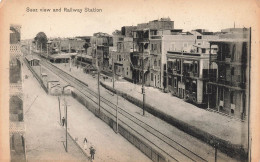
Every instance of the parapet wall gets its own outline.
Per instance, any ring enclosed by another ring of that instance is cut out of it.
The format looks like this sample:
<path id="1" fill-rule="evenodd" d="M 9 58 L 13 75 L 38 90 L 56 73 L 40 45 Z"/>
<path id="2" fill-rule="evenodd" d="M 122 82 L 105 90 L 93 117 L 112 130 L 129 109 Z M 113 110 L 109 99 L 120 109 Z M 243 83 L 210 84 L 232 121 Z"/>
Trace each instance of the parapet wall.
<path id="1" fill-rule="evenodd" d="M 154 148 L 149 142 L 144 139 L 129 126 L 126 124 L 121 124 L 119 121 L 118 128 L 118 133 L 119 133 L 126 139 L 145 154 L 148 157 L 153 161 L 156 162 L 166 162 L 166 156 L 161 153 Z M 92 100 L 88 99 L 86 98 L 88 97 L 84 97 L 76 91 L 73 91 L 72 94 L 73 98 L 74 98 L 83 105 L 95 115 L 105 122 L 107 124 L 115 131 L 116 131 L 116 120 L 112 113 L 102 109 L 100 112 L 97 107 L 97 103 Z"/>

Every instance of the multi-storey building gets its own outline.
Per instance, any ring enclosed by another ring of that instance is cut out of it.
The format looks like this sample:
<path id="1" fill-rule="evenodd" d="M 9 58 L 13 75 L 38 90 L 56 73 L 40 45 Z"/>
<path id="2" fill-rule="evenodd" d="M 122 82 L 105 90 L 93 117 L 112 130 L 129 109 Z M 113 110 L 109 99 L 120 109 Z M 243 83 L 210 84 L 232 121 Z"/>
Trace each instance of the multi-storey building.
<path id="1" fill-rule="evenodd" d="M 167 75 L 166 86 L 169 92 L 173 95 L 199 106 L 205 107 L 207 103 L 206 86 L 207 81 L 208 83 L 208 76 L 207 78 L 209 67 L 209 54 L 193 52 L 194 53 L 188 52 L 184 52 L 168 51 L 167 56 Z M 216 72 L 216 66 L 212 67 L 212 73 Z M 216 55 L 212 55 L 211 58 L 216 57 Z M 213 50 L 216 51 L 216 48 Z"/>
<path id="2" fill-rule="evenodd" d="M 231 29 L 221 30 L 227 33 L 220 35 L 220 40 L 209 41 L 211 46 L 216 45 L 218 46 L 217 57 L 210 57 L 210 69 L 212 69 L 212 64 L 215 63 L 217 64 L 217 71 L 216 75 L 211 75 L 210 80 L 208 84 L 208 94 L 209 98 L 208 103 L 208 107 L 220 112 L 243 119 L 245 119 L 248 114 L 247 114 L 249 98 L 249 65 L 250 49 L 249 29 L 243 28 L 235 28 Z"/>
<path id="3" fill-rule="evenodd" d="M 111 66 L 113 63 L 115 73 L 117 76 L 121 76 L 125 78 L 127 80 L 132 81 L 132 74 L 130 56 L 130 52 L 134 51 L 133 50 L 133 38 L 132 31 L 136 29 L 136 26 L 125 26 L 121 28 L 120 35 L 116 35 L 113 40 L 114 40 L 114 46 L 117 48 L 113 51 L 111 51 Z M 116 47 L 115 45 L 116 43 Z"/>
<path id="4" fill-rule="evenodd" d="M 113 38 L 111 35 L 104 33 L 100 33 L 94 33 L 92 39 L 91 38 L 91 42 L 93 49 L 93 65 L 96 66 L 96 62 L 98 67 L 99 67 L 101 71 L 105 72 L 109 72 L 111 71 L 111 67 L 109 65 L 109 48 L 113 46 Z"/>
<path id="5" fill-rule="evenodd" d="M 184 32 L 180 29 L 174 29 L 173 25 L 173 21 L 170 21 L 170 19 L 162 19 L 159 21 L 155 20 L 150 22 L 146 24 L 138 24 L 137 29 L 134 33 L 134 51 L 131 56 L 131 60 L 133 65 L 133 79 L 135 83 L 142 83 L 142 62 L 144 61 L 145 69 L 144 67 L 145 75 L 145 83 L 146 85 L 164 89 L 166 88 L 166 54 L 168 50 L 175 51 L 194 52 L 195 48 L 194 47 L 196 44 L 203 54 L 205 49 L 201 47 L 208 45 L 208 40 L 215 39 L 219 38 L 211 32 L 201 32 L 200 30 L 196 30 L 189 32 Z"/>
<path id="6" fill-rule="evenodd" d="M 174 31 L 174 22 L 167 18 L 163 18 L 159 20 L 150 21 L 149 23 L 137 24 L 137 28 L 134 32 L 134 50 L 131 54 L 131 62 L 133 66 L 133 73 L 132 75 L 134 83 L 138 83 L 145 82 L 146 85 L 151 85 L 157 87 L 161 87 L 162 80 L 161 79 L 161 58 L 162 48 L 161 36 L 165 34 L 169 34 Z M 142 78 L 144 72 L 144 80 Z"/>
<path id="7" fill-rule="evenodd" d="M 11 161 L 26 161 L 25 150 L 25 140 L 24 136 L 25 132 L 24 123 L 23 100 L 22 83 L 22 56 L 20 40 L 21 39 L 20 32 L 21 26 L 17 25 L 11 25 L 10 28 L 10 51 L 9 74 L 10 91 L 9 110 L 9 118 L 10 124 L 9 122 L 10 129 L 9 127 L 10 143 L 10 149 Z"/>

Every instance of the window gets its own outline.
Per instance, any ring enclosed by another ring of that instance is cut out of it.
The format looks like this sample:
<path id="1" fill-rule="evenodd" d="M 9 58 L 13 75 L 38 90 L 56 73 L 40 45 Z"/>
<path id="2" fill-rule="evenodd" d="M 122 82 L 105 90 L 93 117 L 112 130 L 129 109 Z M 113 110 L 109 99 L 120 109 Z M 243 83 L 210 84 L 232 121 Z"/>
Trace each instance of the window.
<path id="1" fill-rule="evenodd" d="M 173 43 L 172 42 L 170 50 L 173 51 L 175 51 L 175 44 Z"/>
<path id="2" fill-rule="evenodd" d="M 202 51 L 202 53 L 206 53 L 206 49 L 203 48 Z"/>
<path id="3" fill-rule="evenodd" d="M 182 70 L 180 69 L 181 63 L 179 59 L 177 59 L 177 71 L 178 71 Z"/>
<path id="4" fill-rule="evenodd" d="M 233 77 L 235 69 L 234 67 L 231 67 L 231 74 Z"/>
<path id="5" fill-rule="evenodd" d="M 222 88 L 219 89 L 220 95 L 220 100 L 223 101 L 224 95 L 224 89 Z"/>
<path id="6" fill-rule="evenodd" d="M 155 59 L 154 64 L 154 66 L 157 66 L 157 61 Z"/>
<path id="7" fill-rule="evenodd" d="M 194 61 L 194 73 L 197 74 L 198 72 L 198 61 Z"/>
<path id="8" fill-rule="evenodd" d="M 187 47 L 188 45 L 188 43 L 184 42 L 183 45 L 183 47 Z"/>
<path id="9" fill-rule="evenodd" d="M 177 88 L 177 78 L 174 78 L 174 88 Z"/>
<path id="10" fill-rule="evenodd" d="M 230 103 L 233 104 L 234 104 L 234 92 L 232 90 L 230 93 Z"/>
<path id="11" fill-rule="evenodd" d="M 171 87 L 172 85 L 172 78 L 170 76 L 168 79 L 168 83 Z"/>
<path id="12" fill-rule="evenodd" d="M 236 49 L 236 45 L 234 43 L 231 56 L 231 59 L 233 62 L 234 58 Z"/>
<path id="13" fill-rule="evenodd" d="M 151 73 L 151 81 L 153 81 L 153 73 Z"/>
<path id="14" fill-rule="evenodd" d="M 157 49 L 157 44 L 152 44 L 152 51 L 158 50 Z"/>
<path id="15" fill-rule="evenodd" d="M 202 39 L 202 36 L 197 36 L 197 39 Z"/>

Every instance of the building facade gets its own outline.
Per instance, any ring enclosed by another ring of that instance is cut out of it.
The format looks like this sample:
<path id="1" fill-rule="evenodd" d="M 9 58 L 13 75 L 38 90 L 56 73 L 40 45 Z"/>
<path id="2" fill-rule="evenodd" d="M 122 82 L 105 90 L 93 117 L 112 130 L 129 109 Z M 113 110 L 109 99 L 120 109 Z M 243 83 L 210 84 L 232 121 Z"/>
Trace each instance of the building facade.
<path id="1" fill-rule="evenodd" d="M 144 55 L 144 63 L 147 67 L 145 75 L 145 85 L 150 86 L 156 87 L 162 89 L 166 89 L 166 67 L 167 61 L 166 57 L 167 51 L 176 51 L 204 53 L 208 53 L 209 49 L 209 40 L 213 40 L 218 39 L 218 36 L 213 34 L 212 32 L 201 32 L 204 30 L 196 30 L 189 32 L 184 32 L 180 29 L 174 29 L 173 22 L 168 19 L 162 19 L 159 21 L 153 21 L 146 24 L 137 24 L 137 29 L 134 33 L 134 43 L 135 47 L 132 49 L 135 49 L 131 56 L 132 62 L 134 66 L 133 69 L 133 79 L 135 83 L 141 83 L 142 71 L 141 65 L 143 60 Z M 196 48 L 193 46 L 195 45 L 199 46 Z"/>
<path id="2" fill-rule="evenodd" d="M 210 81 L 208 84 L 208 94 L 209 98 L 208 107 L 222 113 L 239 118 L 243 120 L 246 118 L 248 109 L 249 95 L 249 83 L 250 79 L 249 74 L 249 60 L 250 52 L 249 48 L 250 44 L 249 33 L 249 29 L 244 28 L 240 29 L 235 28 L 233 29 L 227 29 L 228 32 L 220 36 L 221 40 L 211 41 L 210 44 L 212 45 L 218 45 L 217 58 L 210 57 L 210 68 L 212 68 L 211 64 L 216 63 L 217 65 L 217 71 L 216 75 L 211 75 Z"/>
<path id="3" fill-rule="evenodd" d="M 24 119 L 23 102 L 22 79 L 22 61 L 21 42 L 20 38 L 21 38 L 20 32 L 21 30 L 21 26 L 17 25 L 11 25 L 10 28 L 10 50 L 9 73 L 10 92 L 9 109 L 9 127 L 10 145 L 10 149 L 11 161 L 26 161 L 25 148 L 26 150 L 25 141 L 25 132 Z"/>
<path id="4" fill-rule="evenodd" d="M 192 103 L 201 107 L 206 107 L 207 103 L 206 84 L 208 81 L 208 77 L 207 77 L 209 69 L 209 59 L 210 55 L 208 54 L 184 52 L 168 51 L 167 56 L 167 79 L 166 83 L 168 91 L 173 95 L 183 99 L 188 102 Z M 216 66 L 212 66 L 212 73 L 216 72 Z M 211 58 L 216 57 L 216 55 L 212 55 Z"/>

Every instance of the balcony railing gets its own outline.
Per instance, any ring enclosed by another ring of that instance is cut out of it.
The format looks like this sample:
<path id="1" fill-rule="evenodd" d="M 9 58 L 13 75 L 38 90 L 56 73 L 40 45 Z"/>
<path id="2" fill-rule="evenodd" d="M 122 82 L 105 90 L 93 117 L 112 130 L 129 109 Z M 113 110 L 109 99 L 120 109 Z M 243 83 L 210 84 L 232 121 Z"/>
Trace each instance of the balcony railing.
<path id="1" fill-rule="evenodd" d="M 163 37 L 155 35 L 153 36 L 149 37 L 152 39 L 161 39 Z"/>
<path id="2" fill-rule="evenodd" d="M 141 43 L 148 43 L 149 42 L 149 38 L 134 38 L 134 42 Z"/>

